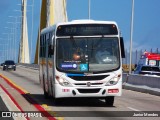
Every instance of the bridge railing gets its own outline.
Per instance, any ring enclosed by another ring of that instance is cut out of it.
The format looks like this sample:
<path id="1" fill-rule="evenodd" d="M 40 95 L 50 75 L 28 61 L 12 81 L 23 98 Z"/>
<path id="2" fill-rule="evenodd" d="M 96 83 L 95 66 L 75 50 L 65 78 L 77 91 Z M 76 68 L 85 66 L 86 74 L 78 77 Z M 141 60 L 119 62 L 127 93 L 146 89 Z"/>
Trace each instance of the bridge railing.
<path id="1" fill-rule="evenodd" d="M 20 66 L 33 69 L 38 70 L 39 69 L 39 65 L 37 64 L 32 64 L 22 63 L 18 63 L 17 66 Z"/>

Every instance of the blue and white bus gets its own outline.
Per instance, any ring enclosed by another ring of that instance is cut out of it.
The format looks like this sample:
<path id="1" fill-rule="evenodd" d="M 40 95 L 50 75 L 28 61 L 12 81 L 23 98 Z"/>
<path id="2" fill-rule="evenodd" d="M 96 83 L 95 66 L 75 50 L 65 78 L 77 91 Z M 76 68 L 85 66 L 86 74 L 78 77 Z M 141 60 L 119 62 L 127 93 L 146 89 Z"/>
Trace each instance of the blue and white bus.
<path id="1" fill-rule="evenodd" d="M 60 98 L 83 97 L 104 98 L 107 105 L 114 105 L 114 96 L 121 96 L 122 92 L 122 59 L 125 55 L 124 54 L 124 49 L 123 40 L 120 35 L 120 31 L 115 21 L 105 21 L 83 20 L 75 20 L 75 21 L 60 23 L 57 24 L 44 29 L 41 31 L 40 40 L 39 58 L 40 70 L 40 82 L 43 88 L 45 97 L 52 96 L 56 102 Z"/>

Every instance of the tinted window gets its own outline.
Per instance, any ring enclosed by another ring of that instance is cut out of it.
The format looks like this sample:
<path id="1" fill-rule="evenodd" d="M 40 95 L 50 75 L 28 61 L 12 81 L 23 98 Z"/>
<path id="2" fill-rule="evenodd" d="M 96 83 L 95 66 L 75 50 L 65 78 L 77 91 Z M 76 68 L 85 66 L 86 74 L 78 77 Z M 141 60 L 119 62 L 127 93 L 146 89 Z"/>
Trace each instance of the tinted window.
<path id="1" fill-rule="evenodd" d="M 5 64 L 8 65 L 14 65 L 15 64 L 14 61 L 5 61 Z"/>
<path id="2" fill-rule="evenodd" d="M 157 67 L 152 67 L 152 71 L 159 71 L 159 68 Z"/>
<path id="3" fill-rule="evenodd" d="M 144 71 L 160 71 L 158 67 L 155 67 L 143 66 L 141 70 Z"/>

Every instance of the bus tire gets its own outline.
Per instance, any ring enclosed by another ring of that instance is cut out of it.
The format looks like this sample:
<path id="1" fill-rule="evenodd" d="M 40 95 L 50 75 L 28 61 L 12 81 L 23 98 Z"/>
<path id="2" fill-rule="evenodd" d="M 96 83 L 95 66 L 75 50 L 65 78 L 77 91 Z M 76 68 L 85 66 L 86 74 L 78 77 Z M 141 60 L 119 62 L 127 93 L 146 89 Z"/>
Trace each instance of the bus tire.
<path id="1" fill-rule="evenodd" d="M 105 98 L 106 105 L 109 106 L 113 106 L 114 102 L 114 96 L 109 96 Z"/>

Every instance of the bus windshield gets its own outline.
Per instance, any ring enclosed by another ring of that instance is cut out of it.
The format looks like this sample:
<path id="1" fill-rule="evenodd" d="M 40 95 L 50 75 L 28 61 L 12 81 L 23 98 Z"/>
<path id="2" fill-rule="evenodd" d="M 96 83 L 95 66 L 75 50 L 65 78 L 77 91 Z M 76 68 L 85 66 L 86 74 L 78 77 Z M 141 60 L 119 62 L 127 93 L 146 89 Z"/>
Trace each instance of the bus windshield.
<path id="1" fill-rule="evenodd" d="M 115 69 L 119 68 L 120 64 L 120 58 L 119 45 L 118 38 L 116 37 L 78 37 L 74 38 L 73 37 L 69 38 L 57 38 L 56 47 L 56 61 L 57 65 L 56 65 L 58 70 L 66 72 L 75 72 L 79 73 L 90 72 L 99 72 L 115 70 Z"/>

